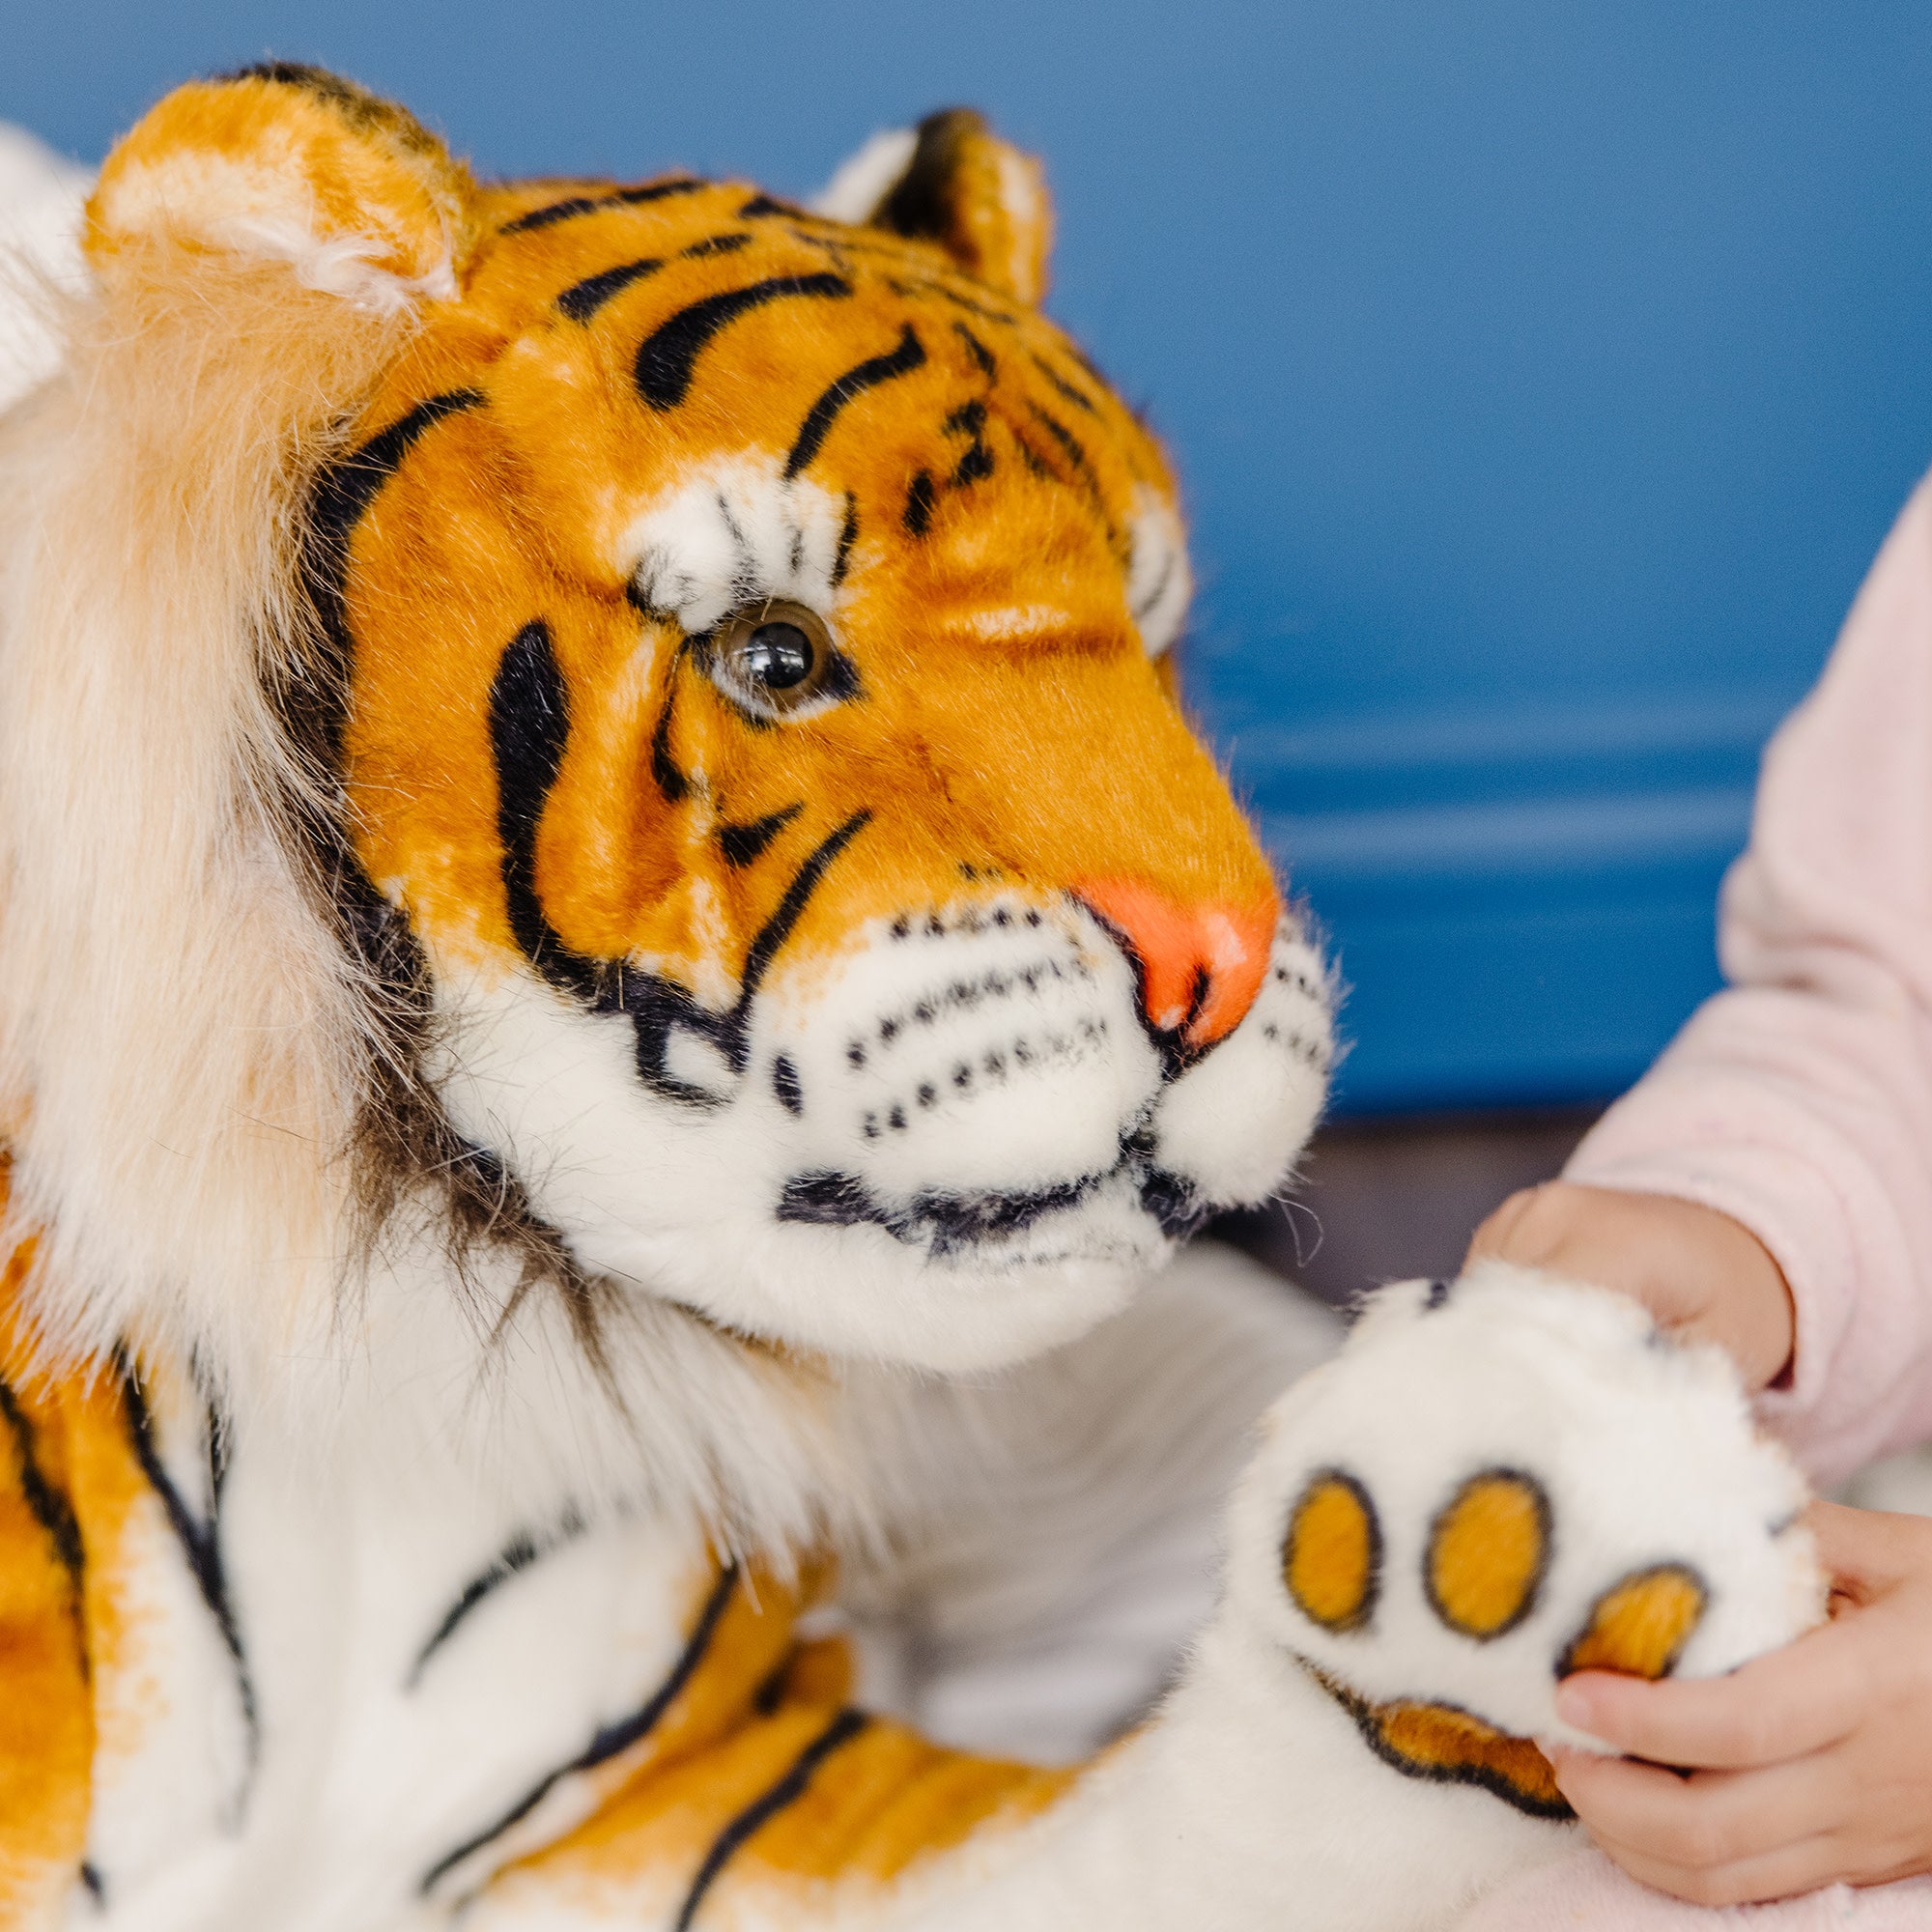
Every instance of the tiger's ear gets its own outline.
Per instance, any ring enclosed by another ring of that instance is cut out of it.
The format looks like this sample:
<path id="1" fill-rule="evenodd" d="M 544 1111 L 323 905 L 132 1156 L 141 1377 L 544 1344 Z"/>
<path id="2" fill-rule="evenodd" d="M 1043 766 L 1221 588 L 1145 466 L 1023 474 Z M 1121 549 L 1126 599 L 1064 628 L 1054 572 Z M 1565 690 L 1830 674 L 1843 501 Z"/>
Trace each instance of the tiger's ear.
<path id="1" fill-rule="evenodd" d="M 406 111 L 319 69 L 271 63 L 176 90 L 153 108 L 111 153 L 88 206 L 83 243 L 98 269 L 147 243 L 289 267 L 298 283 L 378 311 L 393 312 L 425 298 L 452 298 L 474 234 L 474 186 L 466 169 Z"/>
<path id="2" fill-rule="evenodd" d="M 1045 294 L 1054 218 L 1040 165 L 1034 157 L 997 137 L 976 110 L 952 107 L 928 116 L 915 128 L 877 134 L 840 168 L 813 205 L 822 214 L 937 243 L 968 273 L 1018 301 L 1035 305 Z"/>

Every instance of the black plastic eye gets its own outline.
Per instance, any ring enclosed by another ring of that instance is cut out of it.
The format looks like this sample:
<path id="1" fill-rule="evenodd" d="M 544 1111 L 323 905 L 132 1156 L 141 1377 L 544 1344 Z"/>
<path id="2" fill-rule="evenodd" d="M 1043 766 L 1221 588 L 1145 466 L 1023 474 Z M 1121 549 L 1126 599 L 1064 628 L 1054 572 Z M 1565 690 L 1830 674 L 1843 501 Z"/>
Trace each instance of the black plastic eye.
<path id="1" fill-rule="evenodd" d="M 824 621 L 809 608 L 790 602 L 771 601 L 735 612 L 719 627 L 711 645 L 712 675 L 730 697 L 757 717 L 775 718 L 802 711 L 818 699 L 835 699 L 846 694 L 840 686 L 849 679 L 849 668 L 838 655 Z"/>
<path id="2" fill-rule="evenodd" d="M 814 668 L 815 653 L 810 639 L 799 626 L 782 620 L 764 623 L 752 632 L 740 648 L 738 662 L 744 676 L 771 691 L 787 690 L 807 680 Z"/>

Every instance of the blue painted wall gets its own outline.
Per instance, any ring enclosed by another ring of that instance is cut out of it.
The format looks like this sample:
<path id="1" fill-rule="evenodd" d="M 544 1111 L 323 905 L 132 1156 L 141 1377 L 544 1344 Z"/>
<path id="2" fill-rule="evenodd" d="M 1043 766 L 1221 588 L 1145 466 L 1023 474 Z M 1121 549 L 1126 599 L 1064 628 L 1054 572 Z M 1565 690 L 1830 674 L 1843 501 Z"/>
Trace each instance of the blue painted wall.
<path id="1" fill-rule="evenodd" d="M 491 172 L 716 168 L 802 193 L 870 129 L 963 99 L 1047 157 L 1064 219 L 1055 305 L 1173 440 L 1189 485 L 1205 582 L 1190 675 L 1277 850 L 1328 926 L 1352 987 L 1344 1103 L 1356 1109 L 1593 1096 L 1628 1081 L 1714 980 L 1711 899 L 1741 839 L 1761 740 L 1813 676 L 1864 565 L 1932 445 L 1932 7 L 1880 1 L 1347 0 L 1151 7 L 1134 0 L 980 0 L 946 10 L 862 0 L 504 6 L 499 0 L 16 5 L 0 14 L 0 114 L 88 158 L 174 79 L 267 54 L 325 61 L 407 99 Z"/>

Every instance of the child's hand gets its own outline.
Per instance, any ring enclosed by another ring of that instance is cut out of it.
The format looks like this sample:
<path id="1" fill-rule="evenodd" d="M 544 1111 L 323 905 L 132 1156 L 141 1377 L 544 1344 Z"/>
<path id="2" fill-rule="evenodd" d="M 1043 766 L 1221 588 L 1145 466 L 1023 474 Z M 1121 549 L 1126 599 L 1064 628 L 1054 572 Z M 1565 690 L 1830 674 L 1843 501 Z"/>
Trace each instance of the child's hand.
<path id="1" fill-rule="evenodd" d="M 1768 1900 L 1839 1882 L 1869 1884 L 1932 1870 L 1932 1520 L 1818 1504 L 1810 1516 L 1824 1565 L 1834 1580 L 1832 1622 L 1724 1678 L 1649 1683 L 1595 1671 L 1569 1678 L 1556 1694 L 1563 1719 L 1631 1754 L 1621 1759 L 1552 1750 L 1559 1784 L 1603 1850 L 1634 1878 L 1693 1903 L 1715 1906 Z M 1698 1767 L 1686 1777 L 1662 1765 Z"/>
<path id="2" fill-rule="evenodd" d="M 1555 1180 L 1510 1197 L 1476 1230 L 1468 1260 L 1492 1257 L 1560 1272 L 1624 1293 L 1642 1303 L 1672 1334 L 1719 1342 L 1732 1353 L 1753 1393 L 1778 1378 L 1789 1363 L 1795 1336 L 1791 1294 L 1776 1262 L 1748 1231 L 1724 1213 L 1672 1197 L 1617 1191 Z"/>

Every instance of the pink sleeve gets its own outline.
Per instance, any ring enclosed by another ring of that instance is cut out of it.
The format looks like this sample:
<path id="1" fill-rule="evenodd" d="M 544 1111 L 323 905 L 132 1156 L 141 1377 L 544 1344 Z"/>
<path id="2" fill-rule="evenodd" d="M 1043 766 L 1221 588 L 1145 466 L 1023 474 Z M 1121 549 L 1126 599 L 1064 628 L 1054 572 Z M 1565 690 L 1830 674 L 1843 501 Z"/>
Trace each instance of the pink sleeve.
<path id="1" fill-rule="evenodd" d="M 1574 1180 L 1689 1198 L 1727 1212 L 1752 1230 L 1781 1264 L 1798 1304 L 1798 1339 L 1792 1382 L 1764 1396 L 1763 1412 L 1821 1482 L 1832 1482 L 1875 1456 L 1932 1436 L 1932 480 L 1913 497 L 1871 571 L 1820 684 L 1771 744 L 1759 786 L 1750 847 L 1726 879 L 1720 909 L 1720 953 L 1730 987 L 1706 1002 L 1649 1073 L 1591 1132 L 1566 1171 Z"/>

